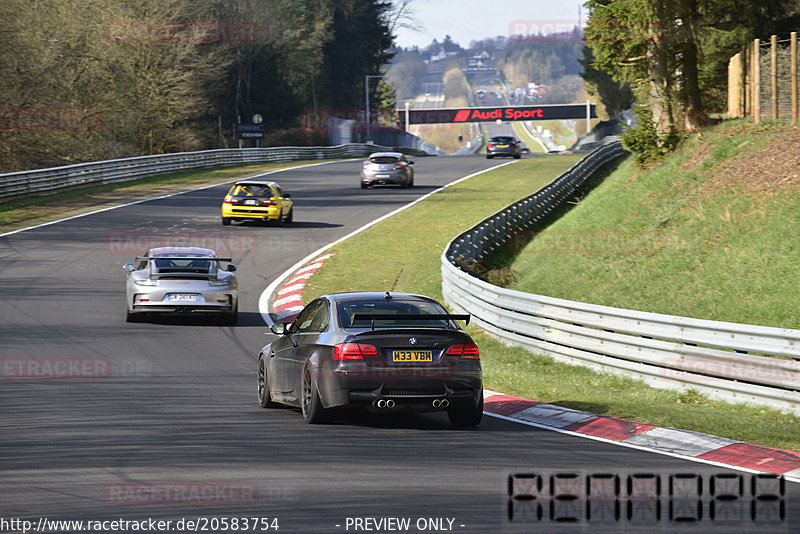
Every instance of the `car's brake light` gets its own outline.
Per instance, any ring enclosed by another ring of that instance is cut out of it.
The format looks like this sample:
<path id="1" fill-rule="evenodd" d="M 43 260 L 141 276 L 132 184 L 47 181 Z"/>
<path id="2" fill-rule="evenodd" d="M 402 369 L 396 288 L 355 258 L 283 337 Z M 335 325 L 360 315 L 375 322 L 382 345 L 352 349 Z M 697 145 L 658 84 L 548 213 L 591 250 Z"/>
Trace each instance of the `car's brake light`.
<path id="1" fill-rule="evenodd" d="M 489 143 L 488 146 L 489 148 L 493 148 L 495 146 L 494 143 Z"/>
<path id="2" fill-rule="evenodd" d="M 276 205 L 277 203 L 276 201 L 270 200 L 262 200 L 261 203 L 262 206 L 267 206 Z"/>
<path id="3" fill-rule="evenodd" d="M 230 204 L 235 205 L 239 203 L 240 202 L 236 199 L 226 199 L 222 202 L 225 204 Z"/>
<path id="4" fill-rule="evenodd" d="M 405 164 L 407 163 L 401 162 L 397 163 L 395 165 L 396 168 L 401 168 L 407 165 Z"/>
<path id="5" fill-rule="evenodd" d="M 452 345 L 447 351 L 447 355 L 454 356 L 458 356 L 463 359 L 480 359 L 478 346 L 473 342 L 469 343 Z"/>
<path id="6" fill-rule="evenodd" d="M 332 355 L 334 359 L 341 360 L 354 360 L 363 359 L 364 356 L 374 356 L 378 354 L 378 352 L 375 346 L 367 344 L 351 343 L 344 343 L 333 346 Z"/>

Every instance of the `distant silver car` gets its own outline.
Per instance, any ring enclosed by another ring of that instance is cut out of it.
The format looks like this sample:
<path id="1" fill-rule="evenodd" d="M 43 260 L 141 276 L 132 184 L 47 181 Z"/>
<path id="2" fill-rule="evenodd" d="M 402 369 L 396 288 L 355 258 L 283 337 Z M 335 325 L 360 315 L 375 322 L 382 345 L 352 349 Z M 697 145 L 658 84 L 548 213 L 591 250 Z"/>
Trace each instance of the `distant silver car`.
<path id="1" fill-rule="evenodd" d="M 361 172 L 361 187 L 364 188 L 372 187 L 376 185 L 400 185 L 401 188 L 413 187 L 414 183 L 414 170 L 411 166 L 414 162 L 407 159 L 404 154 L 396 152 L 372 153 L 367 160 L 364 160 Z"/>
<path id="2" fill-rule="evenodd" d="M 149 314 L 187 314 L 206 313 L 220 315 L 225 324 L 236 324 L 238 317 L 238 282 L 234 274 L 236 267 L 230 263 L 223 269 L 219 262 L 230 262 L 231 258 L 218 257 L 213 250 L 194 247 L 163 247 L 149 249 L 144 256 L 135 257 L 135 262 L 124 265 L 123 269 L 128 272 L 126 287 L 126 322 L 135 322 Z"/>

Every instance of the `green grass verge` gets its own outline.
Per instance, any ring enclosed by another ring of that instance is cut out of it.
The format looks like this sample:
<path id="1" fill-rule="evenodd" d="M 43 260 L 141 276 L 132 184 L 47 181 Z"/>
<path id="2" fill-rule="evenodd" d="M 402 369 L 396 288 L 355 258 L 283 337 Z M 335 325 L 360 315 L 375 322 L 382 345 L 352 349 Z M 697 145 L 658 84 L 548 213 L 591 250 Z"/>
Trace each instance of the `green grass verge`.
<path id="1" fill-rule="evenodd" d="M 391 290 L 423 293 L 441 300 L 440 256 L 448 241 L 492 213 L 545 185 L 576 161 L 579 156 L 552 156 L 546 158 L 526 159 L 457 184 L 341 243 L 332 249 L 336 254 L 323 265 L 308 282 L 302 295 L 305 303 L 323 293 L 362 290 Z M 539 401 L 652 424 L 686 429 L 769 446 L 800 450 L 800 419 L 771 410 L 710 401 L 695 393 L 680 393 L 650 388 L 640 381 L 597 373 L 585 368 L 563 364 L 518 348 L 507 347 L 474 327 L 468 327 L 469 332 L 480 346 L 487 388 Z M 562 270 L 556 261 L 547 266 L 552 270 Z"/>
<path id="2" fill-rule="evenodd" d="M 728 126 L 705 132 L 702 139 L 687 143 L 655 169 L 639 171 L 630 157 L 567 213 L 536 236 L 529 235 L 530 242 L 507 265 L 517 275 L 508 288 L 567 299 L 668 314 L 796 329 L 800 328 L 800 235 L 800 188 L 770 192 L 742 190 L 752 185 L 762 188 L 764 184 L 733 183 L 749 177 L 719 176 L 721 165 L 751 157 L 761 158 L 761 151 L 780 132 L 767 130 L 754 134 L 748 129 L 737 131 Z M 763 156 L 774 158 L 769 150 Z"/>
<path id="3" fill-rule="evenodd" d="M 0 202 L 0 233 L 18 229 L 127 202 L 183 190 L 189 186 L 200 187 L 266 172 L 297 166 L 318 163 L 318 160 L 267 163 L 229 166 L 220 168 L 189 170 L 149 177 L 127 182 L 77 188 L 46 195 L 29 195 L 19 198 Z"/>

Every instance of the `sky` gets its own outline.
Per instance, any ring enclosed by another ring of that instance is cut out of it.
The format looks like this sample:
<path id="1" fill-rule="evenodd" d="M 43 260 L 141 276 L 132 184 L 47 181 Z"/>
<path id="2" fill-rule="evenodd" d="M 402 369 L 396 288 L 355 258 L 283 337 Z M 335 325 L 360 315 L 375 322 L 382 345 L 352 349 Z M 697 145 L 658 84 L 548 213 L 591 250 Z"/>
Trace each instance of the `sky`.
<path id="1" fill-rule="evenodd" d="M 468 47 L 471 41 L 500 35 L 508 37 L 514 34 L 545 34 L 568 29 L 578 24 L 579 8 L 582 24 L 585 25 L 586 11 L 582 6 L 583 0 L 412 0 L 411 7 L 418 31 L 402 28 L 397 31 L 397 44 L 402 47 L 417 46 L 421 48 L 428 45 L 435 38 L 440 42 L 448 35 L 463 47 Z"/>

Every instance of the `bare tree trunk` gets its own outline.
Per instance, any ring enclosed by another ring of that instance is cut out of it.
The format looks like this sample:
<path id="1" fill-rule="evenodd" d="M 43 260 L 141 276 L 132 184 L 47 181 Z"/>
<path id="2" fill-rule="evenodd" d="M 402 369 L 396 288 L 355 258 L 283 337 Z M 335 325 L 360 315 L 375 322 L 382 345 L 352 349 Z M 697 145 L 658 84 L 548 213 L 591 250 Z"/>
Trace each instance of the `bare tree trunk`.
<path id="1" fill-rule="evenodd" d="M 665 32 L 662 24 L 656 21 L 649 26 L 649 36 L 647 48 L 647 58 L 649 77 L 649 98 L 652 118 L 659 132 L 671 131 L 674 127 L 674 118 L 671 89 L 672 83 L 667 60 Z M 660 3 L 657 8 L 658 20 L 664 20 L 664 11 Z"/>
<path id="2" fill-rule="evenodd" d="M 683 0 L 680 7 L 681 11 L 682 32 L 681 39 L 683 91 L 684 119 L 684 126 L 687 131 L 694 131 L 708 123 L 708 118 L 703 108 L 698 76 L 698 54 L 695 25 L 699 16 L 697 0 Z"/>

